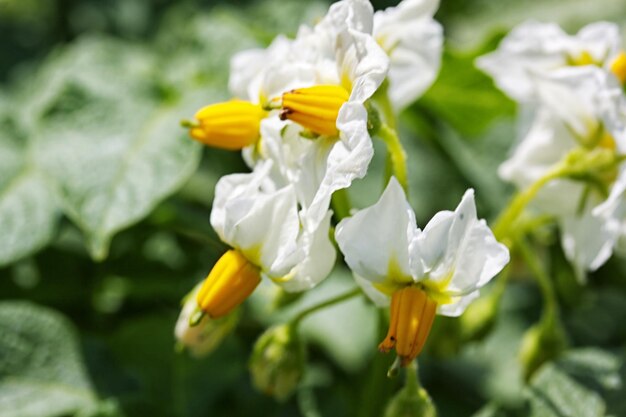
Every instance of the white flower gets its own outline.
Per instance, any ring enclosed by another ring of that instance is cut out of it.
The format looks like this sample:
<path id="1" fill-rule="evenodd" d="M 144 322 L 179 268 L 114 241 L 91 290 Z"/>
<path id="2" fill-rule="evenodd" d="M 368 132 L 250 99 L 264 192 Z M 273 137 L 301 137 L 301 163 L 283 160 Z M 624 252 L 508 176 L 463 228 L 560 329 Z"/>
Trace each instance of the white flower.
<path id="1" fill-rule="evenodd" d="M 524 188 L 546 175 L 571 152 L 577 149 L 585 149 L 590 152 L 626 152 L 625 105 L 621 90 L 606 72 L 593 66 L 562 69 L 547 75 L 531 77 L 539 103 L 534 120 L 510 158 L 501 165 L 499 172 L 502 177 Z M 593 271 L 602 265 L 611 255 L 613 246 L 618 238 L 620 225 L 618 202 L 622 200 L 623 189 L 622 182 L 626 183 L 625 170 L 615 171 L 589 177 L 596 182 L 565 179 L 551 181 L 539 193 L 533 204 L 535 208 L 556 218 L 561 228 L 562 245 L 566 256 L 572 263 L 579 279 L 584 280 L 586 270 Z M 607 200 L 607 190 L 612 196 Z"/>
<path id="2" fill-rule="evenodd" d="M 312 234 L 326 216 L 332 193 L 339 189 L 349 187 L 354 179 L 364 177 L 373 154 L 373 148 L 368 130 L 368 115 L 363 103 L 374 94 L 387 75 L 389 59 L 371 35 L 373 23 L 373 8 L 367 0 L 345 0 L 332 5 L 327 15 L 313 28 L 302 26 L 295 40 L 277 38 L 266 51 L 248 51 L 236 56 L 232 61 L 231 88 L 237 92 L 246 94 L 245 98 L 270 105 L 282 102 L 281 121 L 272 116 L 261 122 L 261 139 L 259 143 L 244 150 L 244 157 L 250 167 L 266 160 L 274 160 L 274 171 L 283 176 L 272 175 L 277 182 L 294 184 L 295 192 L 302 211 L 303 226 Z M 317 136 L 313 141 L 310 137 L 310 131 Z"/>
<path id="3" fill-rule="evenodd" d="M 502 40 L 497 50 L 478 59 L 476 63 L 478 67 L 493 77 L 497 86 L 512 98 L 523 102 L 532 100 L 534 91 L 532 73 L 548 73 L 568 66 L 593 65 L 609 70 L 622 49 L 618 26 L 607 22 L 593 23 L 583 28 L 574 36 L 567 35 L 557 24 L 530 21 L 517 26 Z"/>
<path id="4" fill-rule="evenodd" d="M 390 99 L 395 109 L 400 110 L 413 102 L 432 84 L 440 68 L 443 40 L 442 26 L 432 18 L 439 5 L 439 0 L 404 0 L 397 6 L 376 12 L 374 16 L 374 37 L 390 57 L 390 69 L 388 74 Z"/>
<path id="5" fill-rule="evenodd" d="M 399 356 L 406 362 L 419 354 L 430 328 L 435 311 L 442 315 L 459 316 L 479 293 L 479 289 L 495 276 L 509 262 L 509 252 L 505 246 L 497 242 L 484 220 L 477 219 L 473 190 L 467 190 L 455 212 L 445 211 L 437 213 L 422 232 L 416 225 L 414 213 L 407 201 L 401 186 L 393 177 L 377 203 L 340 222 L 336 229 L 335 237 L 348 265 L 365 292 L 379 305 L 388 305 L 391 297 L 392 321 L 387 339 L 379 347 L 386 352 L 395 344 Z M 399 323 L 415 318 L 414 328 L 406 334 Z M 395 316 L 398 311 L 408 311 L 410 317 Z"/>
<path id="6" fill-rule="evenodd" d="M 276 184 L 270 177 L 273 161 L 267 161 L 258 165 L 252 173 L 229 175 L 221 178 L 217 185 L 211 218 L 211 224 L 222 240 L 237 250 L 252 264 L 260 269 L 261 274 L 268 277 L 288 291 L 299 291 L 313 287 L 330 273 L 335 261 L 335 252 L 328 235 L 331 213 L 327 211 L 315 230 L 309 232 L 302 227 L 302 219 L 298 211 L 298 205 L 294 186 L 290 184 L 282 186 Z"/>

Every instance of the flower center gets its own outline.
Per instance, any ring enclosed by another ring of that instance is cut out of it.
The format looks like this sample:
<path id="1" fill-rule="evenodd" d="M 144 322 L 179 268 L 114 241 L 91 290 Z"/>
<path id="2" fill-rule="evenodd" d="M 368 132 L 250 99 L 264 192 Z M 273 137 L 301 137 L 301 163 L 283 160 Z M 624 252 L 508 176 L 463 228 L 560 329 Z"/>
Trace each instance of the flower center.
<path id="1" fill-rule="evenodd" d="M 315 133 L 323 135 L 336 136 L 338 132 L 336 125 L 337 116 L 341 107 L 349 98 L 349 92 L 344 88 L 338 85 L 322 85 L 298 89 L 282 94 L 282 110 L 279 117 L 283 120 L 288 119 L 299 124 Z"/>
<path id="2" fill-rule="evenodd" d="M 203 283 L 197 295 L 197 302 L 200 308 L 212 318 L 218 318 L 227 314 L 244 301 L 253 291 L 261 281 L 259 268 L 250 262 L 237 250 L 229 250 L 219 259 Z"/>
<path id="3" fill-rule="evenodd" d="M 425 291 L 415 286 L 408 286 L 393 292 L 391 303 L 391 321 L 387 335 L 379 346 L 379 350 L 386 353 L 395 347 L 397 355 L 400 357 L 402 366 L 406 366 L 420 354 L 433 324 L 437 308 L 437 303 L 427 295 Z"/>
<path id="4" fill-rule="evenodd" d="M 230 150 L 239 150 L 255 142 L 259 137 L 260 122 L 265 115 L 265 111 L 260 106 L 247 101 L 239 100 L 233 100 L 227 102 L 217 103 L 203 107 L 194 116 L 197 121 L 184 122 L 184 126 L 190 128 L 190 136 L 196 140 L 210 146 Z"/>
<path id="5" fill-rule="evenodd" d="M 598 63 L 591 54 L 587 51 L 582 51 L 578 56 L 571 55 L 568 57 L 568 61 L 569 65 L 574 66 L 597 65 Z"/>
<path id="6" fill-rule="evenodd" d="M 611 71 L 617 78 L 622 84 L 626 84 L 626 52 L 622 51 L 617 56 L 612 62 L 610 66 Z"/>

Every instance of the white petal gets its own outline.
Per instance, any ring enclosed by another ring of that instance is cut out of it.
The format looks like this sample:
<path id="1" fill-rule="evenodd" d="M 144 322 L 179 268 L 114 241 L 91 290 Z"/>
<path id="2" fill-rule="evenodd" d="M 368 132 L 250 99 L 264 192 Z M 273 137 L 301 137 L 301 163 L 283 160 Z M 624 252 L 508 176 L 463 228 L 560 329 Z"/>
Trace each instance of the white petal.
<path id="1" fill-rule="evenodd" d="M 296 196 L 292 186 L 288 186 L 275 190 L 267 178 L 268 167 L 272 168 L 270 163 L 261 166 L 257 171 L 250 174 L 235 174 L 224 177 L 217 183 L 213 210 L 211 214 L 211 223 L 223 241 L 240 250 L 252 262 L 256 264 L 264 271 L 270 270 L 284 276 L 288 271 L 277 271 L 274 265 L 279 258 L 297 250 L 296 240 L 299 232 L 300 225 L 298 220 Z"/>
<path id="2" fill-rule="evenodd" d="M 572 264 L 579 280 L 584 282 L 586 278 L 586 271 L 594 271 L 604 264 L 612 254 L 613 248 L 618 238 L 619 230 L 603 216 L 594 215 L 593 208 L 597 203 L 599 197 L 592 193 L 583 212 L 576 216 L 565 216 L 560 219 L 561 233 L 561 242 L 566 257 Z"/>
<path id="3" fill-rule="evenodd" d="M 570 54 L 575 57 L 583 52 L 589 53 L 594 59 L 594 61 L 606 67 L 610 64 L 612 58 L 621 51 L 621 38 L 619 28 L 615 23 L 603 22 L 596 22 L 583 27 L 578 33 L 572 43 Z"/>
<path id="4" fill-rule="evenodd" d="M 443 33 L 441 25 L 432 18 L 440 3 L 436 0 L 404 0 L 396 7 L 389 8 L 384 11 L 376 13 L 374 17 L 374 37 L 390 57 L 389 84 L 389 95 L 394 108 L 401 109 L 417 99 L 433 82 L 439 70 L 443 44 Z"/>
<path id="5" fill-rule="evenodd" d="M 312 235 L 304 231 L 298 239 L 298 244 L 302 249 L 305 258 L 297 262 L 288 275 L 289 279 L 285 281 L 279 279 L 275 281 L 287 291 L 294 292 L 306 290 L 314 287 L 328 276 L 332 270 L 334 266 L 336 258 L 336 251 L 329 237 L 330 221 L 332 213 L 329 211 L 315 232 Z"/>
<path id="6" fill-rule="evenodd" d="M 303 161 L 303 166 L 299 188 L 305 184 L 316 190 L 311 200 L 304 202 L 303 215 L 305 227 L 311 230 L 317 228 L 317 225 L 328 209 L 333 191 L 349 187 L 354 179 L 362 178 L 366 175 L 369 164 L 373 156 L 373 145 L 367 129 L 367 112 L 362 104 L 354 102 L 348 102 L 341 107 L 337 121 L 337 126 L 340 131 L 340 141 L 321 138 L 315 144 L 316 148 L 310 150 Z"/>
<path id="7" fill-rule="evenodd" d="M 365 279 L 377 283 L 405 283 L 412 282 L 409 264 L 409 244 L 419 232 L 415 223 L 414 213 L 407 201 L 404 192 L 396 179 L 392 178 L 378 202 L 371 206 L 358 212 L 354 216 L 342 220 L 336 228 L 335 237 L 338 244 L 345 257 L 346 262 L 353 272 Z"/>
<path id="8" fill-rule="evenodd" d="M 444 291 L 450 295 L 463 295 L 468 294 L 483 286 L 509 262 L 509 252 L 505 246 L 497 242 L 484 220 L 477 220 L 473 191 L 468 189 L 454 213 L 446 212 L 438 213 L 425 228 L 422 234 L 418 237 L 417 242 L 427 273 L 426 278 L 431 281 L 443 283 L 450 278 Z"/>
<path id="9" fill-rule="evenodd" d="M 361 288 L 368 298 L 377 306 L 382 308 L 389 307 L 390 303 L 390 296 L 383 293 L 374 287 L 373 282 L 369 280 L 365 279 L 361 277 L 357 274 L 353 272 L 353 276 L 356 282 Z"/>
<path id="10" fill-rule="evenodd" d="M 353 29 L 365 33 L 371 34 L 373 25 L 373 8 L 370 2 L 366 0 L 342 0 L 331 5 L 327 14 L 316 26 L 316 29 L 326 31 L 334 34 L 334 35 L 347 28 Z"/>
<path id="11" fill-rule="evenodd" d="M 547 108 L 543 107 L 539 109 L 527 135 L 522 139 L 510 158 L 499 167 L 499 175 L 504 179 L 512 182 L 520 188 L 528 186 L 543 176 L 555 166 L 569 152 L 578 146 L 576 140 L 555 114 Z"/>
<path id="12" fill-rule="evenodd" d="M 377 43 L 372 36 L 355 30 L 348 29 L 339 33 L 336 46 L 337 60 L 341 82 L 351 92 L 350 101 L 363 102 L 372 96 L 382 83 L 387 75 L 389 68 L 389 59 L 387 55 Z"/>
<path id="13" fill-rule="evenodd" d="M 448 304 L 439 305 L 437 310 L 438 314 L 451 317 L 457 317 L 461 315 L 469 305 L 472 301 L 479 297 L 479 291 L 477 290 L 466 295 L 458 297 L 454 297 L 452 302 Z"/>
<path id="14" fill-rule="evenodd" d="M 476 66 L 493 77 L 496 85 L 513 99 L 523 101 L 527 101 L 532 98 L 534 91 L 533 82 L 529 77 L 529 73 L 562 67 L 567 64 L 568 35 L 556 24 L 530 21 L 515 27 L 501 42 L 496 51 L 478 58 L 476 62 Z"/>

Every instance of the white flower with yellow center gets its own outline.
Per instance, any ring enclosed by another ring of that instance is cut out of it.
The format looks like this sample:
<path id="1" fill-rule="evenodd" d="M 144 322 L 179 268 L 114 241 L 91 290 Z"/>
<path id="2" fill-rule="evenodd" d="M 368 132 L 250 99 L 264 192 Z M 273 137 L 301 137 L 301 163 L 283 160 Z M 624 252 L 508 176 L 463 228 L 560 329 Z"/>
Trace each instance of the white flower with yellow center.
<path id="1" fill-rule="evenodd" d="M 374 23 L 373 36 L 389 56 L 390 60 L 390 67 L 388 76 L 389 86 L 388 94 L 394 108 L 398 111 L 415 101 L 433 82 L 440 68 L 443 43 L 443 33 L 441 25 L 432 18 L 439 5 L 439 0 L 404 0 L 397 6 L 376 12 L 374 16 Z"/>
<path id="2" fill-rule="evenodd" d="M 589 65 L 583 68 L 569 68 L 547 75 L 533 77 L 538 103 L 535 117 L 510 159 L 501 164 L 499 172 L 502 177 L 523 189 L 546 175 L 569 154 L 577 149 L 604 158 L 610 158 L 626 152 L 626 138 L 624 110 L 626 106 L 621 89 L 604 70 Z M 601 266 L 610 256 L 619 233 L 616 224 L 621 222 L 618 215 L 619 209 L 609 209 L 607 203 L 598 208 L 607 198 L 610 192 L 613 201 L 620 200 L 620 186 L 626 179 L 623 169 L 613 166 L 603 170 L 590 173 L 582 178 L 552 180 L 540 191 L 532 205 L 543 213 L 553 215 L 559 223 L 562 233 L 562 245 L 566 256 L 572 263 L 579 279 L 584 280 L 586 270 L 593 271 Z"/>
<path id="3" fill-rule="evenodd" d="M 336 229 L 335 237 L 348 265 L 352 270 L 357 281 L 374 302 L 382 306 L 391 305 L 391 320 L 388 335 L 378 348 L 385 352 L 394 347 L 404 366 L 415 358 L 422 349 L 431 327 L 436 313 L 448 316 L 460 316 L 471 301 L 479 296 L 479 289 L 492 279 L 509 261 L 509 249 L 496 241 L 485 221 L 477 219 L 473 190 L 467 190 L 455 212 L 445 211 L 437 213 L 422 231 L 416 226 L 415 216 L 399 183 L 393 177 L 377 203 L 340 222 Z"/>
<path id="4" fill-rule="evenodd" d="M 300 291 L 311 288 L 325 278 L 331 272 L 336 256 L 335 250 L 329 238 L 330 212 L 326 213 L 316 229 L 311 232 L 303 229 L 294 187 L 290 184 L 279 186 L 270 177 L 272 161 L 267 161 L 258 165 L 252 173 L 227 175 L 221 178 L 216 187 L 215 198 L 211 215 L 211 224 L 221 239 L 232 247 L 217 262 L 199 290 L 197 301 L 200 308 L 212 318 L 218 318 L 227 314 L 247 298 L 265 276 L 281 286 L 287 291 Z"/>
<path id="5" fill-rule="evenodd" d="M 497 86 L 513 99 L 524 102 L 531 100 L 535 91 L 532 75 L 538 73 L 548 73 L 565 67 L 591 65 L 598 66 L 614 74 L 621 83 L 626 82 L 626 55 L 623 50 L 618 26 L 612 23 L 604 22 L 593 23 L 583 28 L 575 35 L 571 36 L 566 33 L 556 24 L 531 21 L 517 26 L 502 40 L 497 50 L 478 59 L 475 65 L 493 77 Z"/>
<path id="6" fill-rule="evenodd" d="M 293 183 L 302 210 L 303 226 L 310 232 L 316 229 L 327 213 L 332 193 L 336 190 L 349 187 L 353 179 L 364 177 L 373 154 L 373 148 L 368 130 L 368 114 L 364 104 L 380 86 L 387 75 L 389 59 L 370 33 L 373 25 L 373 8 L 367 0 L 345 0 L 332 5 L 327 15 L 313 28 L 302 26 L 295 40 L 277 38 L 266 51 L 245 51 L 232 60 L 231 89 L 246 94 L 245 98 L 253 102 L 260 102 L 264 107 L 279 110 L 279 119 L 270 116 L 261 122 L 261 139 L 255 146 L 244 149 L 244 156 L 250 167 L 269 159 L 274 161 L 274 170 L 280 172 L 284 181 Z M 249 66 L 255 66 L 256 71 L 250 71 Z"/>

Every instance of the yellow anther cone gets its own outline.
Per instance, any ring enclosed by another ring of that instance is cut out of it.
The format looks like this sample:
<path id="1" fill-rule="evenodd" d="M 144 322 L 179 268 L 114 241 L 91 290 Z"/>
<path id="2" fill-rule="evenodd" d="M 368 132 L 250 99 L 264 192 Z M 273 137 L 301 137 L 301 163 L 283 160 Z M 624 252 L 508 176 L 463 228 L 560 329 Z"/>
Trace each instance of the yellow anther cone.
<path id="1" fill-rule="evenodd" d="M 257 287 L 261 280 L 259 268 L 251 263 L 237 250 L 229 250 L 219 259 L 203 283 L 201 288 L 197 296 L 197 302 L 200 308 L 212 318 L 218 318 L 227 314 L 242 303 L 254 290 Z"/>
<path id="2" fill-rule="evenodd" d="M 298 89 L 282 94 L 282 110 L 280 116 L 283 120 L 288 119 L 297 123 L 315 133 L 322 135 L 336 136 L 338 132 L 336 125 L 337 116 L 341 107 L 349 98 L 349 92 L 344 88 L 338 85 L 322 85 Z"/>
<path id="3" fill-rule="evenodd" d="M 626 84 L 626 52 L 622 52 L 612 61 L 610 68 L 611 72 L 615 75 L 622 84 Z"/>
<path id="4" fill-rule="evenodd" d="M 213 104 L 201 108 L 194 116 L 196 121 L 188 124 L 190 128 L 190 136 L 196 140 L 209 146 L 230 150 L 238 150 L 254 143 L 259 137 L 260 123 L 266 113 L 259 105 L 244 100 L 231 100 L 231 101 Z"/>
<path id="5" fill-rule="evenodd" d="M 407 365 L 420 354 L 432 327 L 436 313 L 437 303 L 433 300 L 420 288 L 413 286 L 408 286 L 394 292 L 391 303 L 391 321 L 387 336 L 379 346 L 379 350 L 386 353 L 394 347 L 400 359 L 403 366 Z"/>

